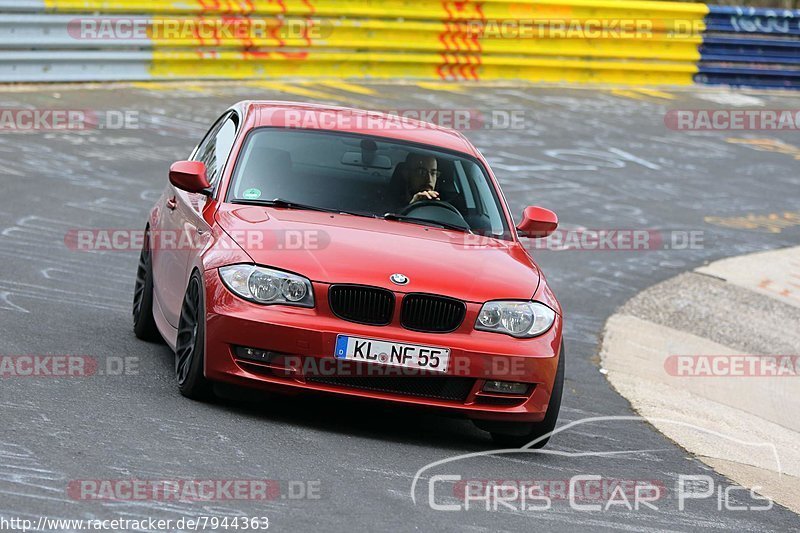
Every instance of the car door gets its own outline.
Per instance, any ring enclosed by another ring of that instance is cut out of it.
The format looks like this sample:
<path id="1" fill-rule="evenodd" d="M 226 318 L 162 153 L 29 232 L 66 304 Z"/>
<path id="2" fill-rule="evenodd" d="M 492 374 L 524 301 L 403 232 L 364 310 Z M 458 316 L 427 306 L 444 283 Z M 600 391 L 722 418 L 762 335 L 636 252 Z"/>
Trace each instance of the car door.
<path id="1" fill-rule="evenodd" d="M 160 261 L 154 263 L 154 268 L 158 294 L 163 296 L 159 301 L 163 315 L 173 327 L 177 327 L 183 298 L 189 275 L 188 268 L 191 263 L 191 258 L 202 250 L 202 245 L 209 236 L 210 228 L 202 216 L 202 211 L 208 198 L 202 194 L 185 192 L 169 184 L 161 226 L 162 231 L 161 240 Z M 239 122 L 237 113 L 230 111 L 218 119 L 194 151 L 190 159 L 205 162 L 207 171 L 207 177 L 213 191 L 215 190 L 229 157 L 238 129 Z"/>

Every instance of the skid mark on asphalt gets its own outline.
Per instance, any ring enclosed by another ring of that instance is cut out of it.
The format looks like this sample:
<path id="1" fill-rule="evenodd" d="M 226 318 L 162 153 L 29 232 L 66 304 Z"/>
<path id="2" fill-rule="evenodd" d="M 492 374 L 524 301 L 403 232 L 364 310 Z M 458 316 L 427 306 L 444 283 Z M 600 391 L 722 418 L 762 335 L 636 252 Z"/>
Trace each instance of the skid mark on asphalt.
<path id="1" fill-rule="evenodd" d="M 75 266 L 89 266 L 94 263 L 93 259 L 101 255 L 105 258 L 125 260 L 124 255 L 95 251 L 69 252 L 65 242 L 67 235 L 77 228 L 66 222 L 53 220 L 32 215 L 17 220 L 15 225 L 3 229 L 0 233 L 0 253 L 17 254 L 33 254 L 47 261 L 55 263 L 60 267 L 62 262 L 75 263 Z M 68 252 L 76 255 L 69 257 Z"/>
<path id="2" fill-rule="evenodd" d="M 126 217 L 140 215 L 142 211 L 141 207 L 122 204 L 115 198 L 101 197 L 87 202 L 83 201 L 79 202 L 68 202 L 64 205 L 71 208 L 89 211 L 109 216 Z"/>
<path id="3" fill-rule="evenodd" d="M 6 302 L 11 297 L 21 297 L 46 301 L 68 305 L 80 305 L 103 310 L 116 311 L 128 310 L 128 306 L 120 303 L 120 298 L 112 296 L 98 295 L 92 295 L 91 299 L 85 298 L 86 293 L 79 290 L 66 290 L 35 284 L 26 284 L 0 278 L 0 293 L 7 294 Z M 16 308 L 8 310 L 17 310 L 26 308 L 12 304 Z"/>
<path id="4" fill-rule="evenodd" d="M 11 300 L 13 293 L 9 291 L 0 291 L 0 309 L 11 311 L 14 311 L 22 313 L 29 313 L 30 311 L 25 308 L 14 303 Z"/>
<path id="5" fill-rule="evenodd" d="M 39 271 L 42 272 L 50 268 L 76 274 L 80 272 L 92 272 L 98 266 L 96 262 L 90 260 L 93 255 L 102 255 L 98 252 L 76 252 L 72 255 L 86 257 L 86 260 L 77 258 L 73 259 L 67 256 L 56 256 L 52 253 L 47 251 L 21 251 L 0 248 L 0 255 L 10 258 L 15 258 L 39 265 L 47 263 L 51 263 L 54 267 L 47 267 Z M 126 261 L 125 265 L 121 263 L 116 265 L 108 262 L 102 265 L 102 271 L 111 277 L 122 275 L 132 275 L 132 270 L 136 265 L 131 261 Z M 124 254 L 114 253 L 102 253 L 104 259 L 113 257 L 123 259 Z"/>
<path id="6" fill-rule="evenodd" d="M 662 168 L 659 164 L 644 159 L 619 148 L 608 147 L 604 150 L 579 148 L 563 149 L 548 149 L 543 151 L 544 156 L 557 161 L 549 161 L 502 151 L 497 152 L 493 158 L 494 163 L 499 169 L 511 172 L 575 171 L 588 172 L 595 172 L 603 168 L 619 169 L 631 165 L 638 165 L 651 170 L 658 170 Z M 524 164 L 511 164 L 512 161 L 518 161 Z"/>
<path id="7" fill-rule="evenodd" d="M 50 301 L 67 305 L 77 305 L 109 311 L 121 311 L 127 309 L 128 290 L 116 280 L 121 279 L 132 279 L 132 273 L 131 260 L 123 254 L 88 252 L 69 252 L 65 246 L 64 237 L 71 228 L 71 224 L 64 221 L 31 215 L 18 219 L 15 224 L 0 231 L 0 256 L 22 260 L 38 266 L 37 271 L 43 282 L 37 283 L 29 279 L 27 283 L 14 279 L 0 279 L 0 309 L 24 313 L 30 312 L 24 301 L 29 299 Z M 98 260 L 102 263 L 103 276 L 97 276 Z"/>
<path id="8" fill-rule="evenodd" d="M 30 449 L 15 443 L 1 441 L 0 446 L 0 479 L 4 482 L 0 489 L 0 494 L 60 502 L 70 502 L 65 496 L 64 486 L 66 475 L 44 468 L 40 461 Z M 19 512 L 10 510 L 10 515 L 16 516 Z"/>
<path id="9" fill-rule="evenodd" d="M 200 137 L 204 135 L 208 128 L 207 120 L 203 120 L 166 114 L 168 111 L 174 113 L 174 110 L 159 109 L 155 112 L 149 113 L 143 116 L 140 121 L 141 129 L 145 129 L 161 136 L 170 136 L 177 134 L 191 138 Z"/>
<path id="10" fill-rule="evenodd" d="M 79 278 L 83 279 L 87 285 L 96 289 L 101 288 L 104 295 L 113 292 L 124 298 L 131 296 L 130 287 L 121 287 L 119 281 L 113 280 L 104 281 L 102 277 L 98 278 L 97 273 L 88 270 L 72 270 L 56 267 L 52 267 L 39 270 L 43 278 L 64 283 L 72 283 L 77 282 Z M 124 272 L 126 278 L 132 279 L 130 269 L 125 269 L 120 272 Z"/>

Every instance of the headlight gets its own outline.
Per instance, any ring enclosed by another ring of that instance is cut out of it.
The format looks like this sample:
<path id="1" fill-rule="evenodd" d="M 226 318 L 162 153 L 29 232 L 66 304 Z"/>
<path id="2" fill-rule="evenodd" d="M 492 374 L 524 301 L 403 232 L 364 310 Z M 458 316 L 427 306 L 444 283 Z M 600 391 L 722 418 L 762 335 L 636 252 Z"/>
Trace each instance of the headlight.
<path id="1" fill-rule="evenodd" d="M 543 334 L 551 327 L 555 319 L 555 312 L 550 308 L 539 302 L 507 301 L 492 301 L 484 304 L 479 314 L 474 329 L 507 334 L 519 338 L 529 338 Z"/>
<path id="2" fill-rule="evenodd" d="M 219 268 L 219 272 L 226 287 L 239 296 L 247 300 L 262 304 L 279 304 L 306 307 L 314 307 L 314 301 L 311 283 L 308 279 L 298 275 L 268 268 L 244 264 L 238 264 Z"/>

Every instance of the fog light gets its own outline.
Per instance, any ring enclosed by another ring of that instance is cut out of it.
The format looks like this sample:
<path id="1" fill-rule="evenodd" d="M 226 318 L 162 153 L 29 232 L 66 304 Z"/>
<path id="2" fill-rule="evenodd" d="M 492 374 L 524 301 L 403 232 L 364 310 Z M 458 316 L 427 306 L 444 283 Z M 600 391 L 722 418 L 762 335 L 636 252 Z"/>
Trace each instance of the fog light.
<path id="1" fill-rule="evenodd" d="M 261 362 L 268 363 L 277 356 L 281 354 L 269 351 L 246 347 L 237 347 L 235 347 L 235 354 L 238 358 Z"/>
<path id="2" fill-rule="evenodd" d="M 484 392 L 517 395 L 526 395 L 529 389 L 529 384 L 516 382 L 494 381 L 487 381 L 481 390 Z"/>

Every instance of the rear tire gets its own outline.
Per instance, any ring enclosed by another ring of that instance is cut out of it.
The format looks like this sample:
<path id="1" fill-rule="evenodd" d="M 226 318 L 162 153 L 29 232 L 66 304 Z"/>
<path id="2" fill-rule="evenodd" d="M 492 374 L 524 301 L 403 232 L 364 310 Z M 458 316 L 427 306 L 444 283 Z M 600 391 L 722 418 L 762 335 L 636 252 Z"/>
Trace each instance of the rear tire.
<path id="1" fill-rule="evenodd" d="M 137 338 L 150 342 L 161 342 L 162 338 L 156 326 L 153 314 L 153 281 L 151 257 L 149 238 L 149 232 L 146 232 L 142 249 L 140 255 L 135 284 L 132 311 L 134 332 Z"/>
<path id="2" fill-rule="evenodd" d="M 190 278 L 185 295 L 180 315 L 175 354 L 175 367 L 176 379 L 180 393 L 184 396 L 196 400 L 207 400 L 213 397 L 212 383 L 204 377 L 205 326 L 205 310 L 203 292 L 203 283 L 199 274 L 195 271 Z"/>
<path id="3" fill-rule="evenodd" d="M 563 340 L 553 388 L 545 417 L 542 421 L 531 424 L 508 424 L 493 427 L 489 430 L 495 444 L 507 448 L 516 448 L 524 446 L 537 439 L 552 432 L 555 428 L 559 413 L 563 393 L 565 356 Z M 542 448 L 548 443 L 550 436 L 536 442 L 530 448 L 537 449 Z"/>

